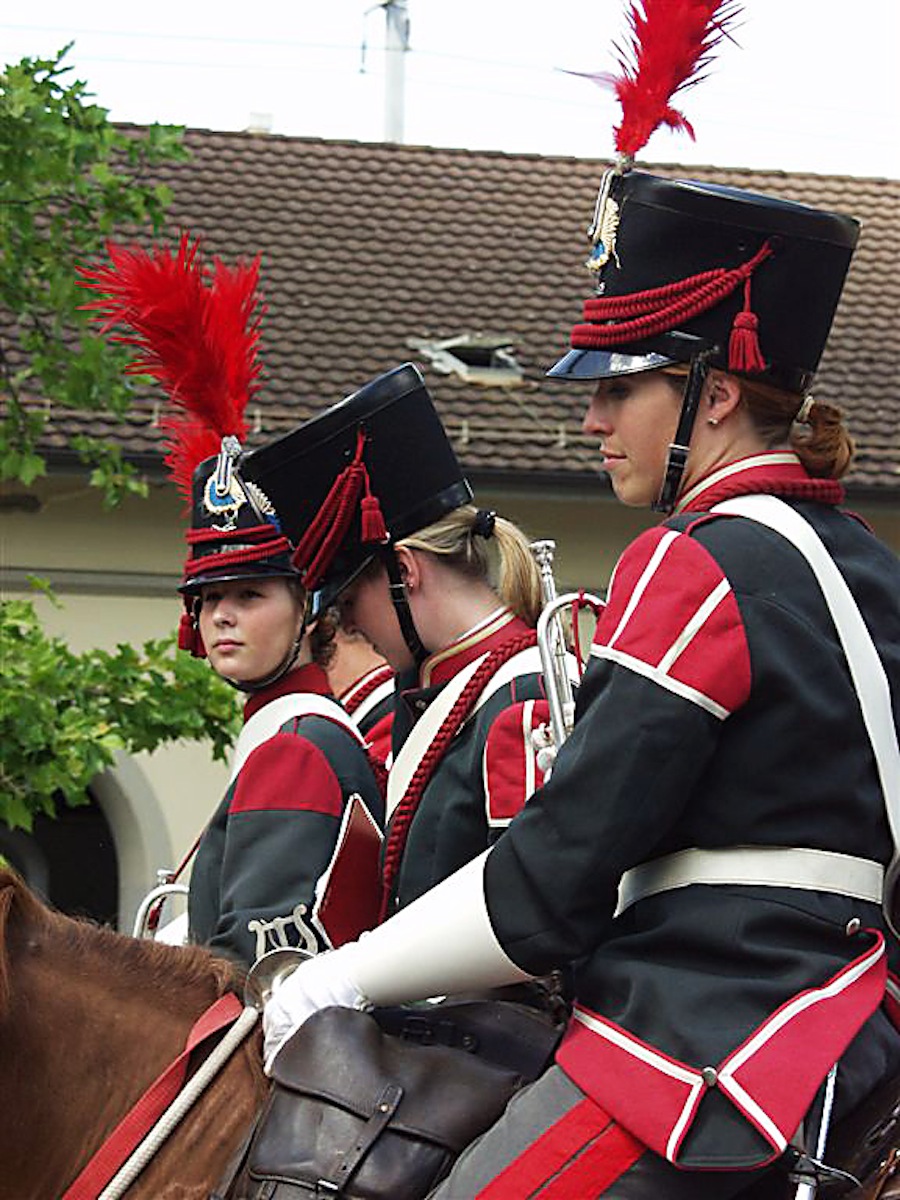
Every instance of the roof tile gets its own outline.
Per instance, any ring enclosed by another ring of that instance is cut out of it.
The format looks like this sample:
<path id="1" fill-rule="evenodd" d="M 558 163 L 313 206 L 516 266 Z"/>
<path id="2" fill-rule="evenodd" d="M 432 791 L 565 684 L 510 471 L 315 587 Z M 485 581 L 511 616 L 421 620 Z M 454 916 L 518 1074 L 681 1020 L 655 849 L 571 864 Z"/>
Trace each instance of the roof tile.
<path id="1" fill-rule="evenodd" d="M 191 158 L 157 167 L 158 178 L 172 187 L 168 237 L 186 228 L 203 238 L 207 252 L 228 259 L 262 255 L 261 278 L 267 309 L 260 342 L 265 371 L 261 392 L 251 405 L 254 445 L 277 435 L 401 361 L 415 358 L 410 341 L 448 338 L 466 331 L 509 335 L 525 379 L 514 387 L 471 385 L 419 363 L 466 469 L 487 476 L 543 473 L 575 482 L 596 474 L 594 447 L 580 434 L 579 394 L 544 378 L 544 371 L 564 350 L 588 289 L 585 230 L 605 163 L 563 157 L 189 130 L 184 137 Z M 892 377 L 900 354 L 900 273 L 897 269 L 897 228 L 900 182 L 755 170 L 646 165 L 657 174 L 719 182 L 849 213 L 863 220 L 862 234 L 817 382 L 816 395 L 846 405 L 858 438 L 859 456 L 848 482 L 862 489 L 899 489 L 900 405 Z M 161 449 L 153 399 L 143 398 L 123 422 L 87 417 L 94 432 L 105 428 L 141 458 L 157 459 Z M 80 418 L 56 412 L 47 448 L 62 448 Z"/>

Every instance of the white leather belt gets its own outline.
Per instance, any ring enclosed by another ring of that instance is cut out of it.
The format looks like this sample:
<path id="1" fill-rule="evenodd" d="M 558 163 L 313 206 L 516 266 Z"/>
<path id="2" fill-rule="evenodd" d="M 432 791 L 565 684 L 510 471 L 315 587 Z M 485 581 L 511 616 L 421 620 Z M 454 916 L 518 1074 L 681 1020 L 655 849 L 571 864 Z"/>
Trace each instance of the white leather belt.
<path id="1" fill-rule="evenodd" d="M 662 892 L 695 884 L 786 887 L 828 892 L 881 904 L 885 869 L 878 862 L 834 852 L 803 848 L 745 846 L 710 850 L 690 848 L 627 870 L 620 883 L 617 915 L 643 898 Z"/>
<path id="2" fill-rule="evenodd" d="M 893 901 L 900 879 L 900 749 L 889 680 L 883 663 L 853 596 L 840 571 L 811 525 L 796 511 L 775 496 L 755 495 L 725 500 L 712 511 L 736 514 L 765 524 L 787 539 L 806 559 L 821 589 L 845 655 L 876 764 L 894 847 L 892 859 L 887 871 L 882 904 L 887 923 L 898 937 L 900 932 L 893 919 Z"/>

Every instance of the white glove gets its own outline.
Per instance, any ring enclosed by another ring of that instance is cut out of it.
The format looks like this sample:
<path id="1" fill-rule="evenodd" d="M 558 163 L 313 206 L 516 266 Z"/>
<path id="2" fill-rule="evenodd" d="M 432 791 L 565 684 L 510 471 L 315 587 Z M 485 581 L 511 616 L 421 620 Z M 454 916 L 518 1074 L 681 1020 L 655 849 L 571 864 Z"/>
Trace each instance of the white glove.
<path id="1" fill-rule="evenodd" d="M 264 1070 L 270 1076 L 276 1055 L 288 1039 L 308 1018 L 321 1009 L 332 1006 L 364 1008 L 368 1003 L 349 971 L 354 942 L 338 949 L 317 954 L 299 966 L 276 986 L 264 1009 L 263 1017 L 264 1039 Z"/>
<path id="2" fill-rule="evenodd" d="M 483 874 L 487 851 L 358 940 L 320 954 L 300 966 L 280 984 L 264 1008 L 265 1070 L 271 1075 L 272 1063 L 285 1040 L 315 1011 L 333 1005 L 364 1008 L 370 1004 L 383 1006 L 505 985 L 533 978 L 508 957 L 493 932 L 484 897 Z"/>

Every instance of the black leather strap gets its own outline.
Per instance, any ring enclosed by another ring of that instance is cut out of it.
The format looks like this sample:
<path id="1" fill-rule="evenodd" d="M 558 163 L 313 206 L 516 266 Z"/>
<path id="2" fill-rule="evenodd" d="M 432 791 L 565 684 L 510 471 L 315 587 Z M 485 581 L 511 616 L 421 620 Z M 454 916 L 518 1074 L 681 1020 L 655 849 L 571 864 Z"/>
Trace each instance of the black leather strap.
<path id="1" fill-rule="evenodd" d="M 413 621 L 405 586 L 400 574 L 399 564 L 392 543 L 388 543 L 379 550 L 388 575 L 391 597 L 405 642 L 411 653 L 417 667 L 424 661 L 427 653 L 421 642 Z"/>
<path id="2" fill-rule="evenodd" d="M 384 1130 L 399 1106 L 403 1095 L 403 1088 L 398 1084 L 388 1082 L 376 1100 L 373 1113 L 363 1126 L 353 1147 L 338 1159 L 329 1174 L 320 1179 L 318 1185 L 323 1196 L 339 1195 L 379 1136 Z"/>
<path id="3" fill-rule="evenodd" d="M 708 350 L 697 355 L 691 363 L 690 373 L 685 387 L 679 420 L 674 439 L 669 448 L 664 480 L 659 496 L 652 506 L 655 511 L 671 513 L 677 499 L 688 454 L 692 432 L 703 386 L 709 370 L 708 359 L 712 351 Z"/>

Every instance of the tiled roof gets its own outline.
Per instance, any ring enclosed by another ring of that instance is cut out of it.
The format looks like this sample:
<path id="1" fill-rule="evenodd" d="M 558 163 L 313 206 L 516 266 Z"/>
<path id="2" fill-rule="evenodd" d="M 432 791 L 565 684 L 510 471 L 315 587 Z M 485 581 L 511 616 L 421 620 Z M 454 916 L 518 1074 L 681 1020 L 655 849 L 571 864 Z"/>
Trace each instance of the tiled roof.
<path id="1" fill-rule="evenodd" d="M 206 250 L 230 260 L 262 254 L 262 286 L 268 309 L 261 336 L 265 383 L 252 411 L 254 444 L 279 434 L 398 362 L 418 361 L 466 469 L 484 476 L 541 472 L 572 483 L 595 473 L 596 450 L 578 432 L 585 390 L 544 380 L 543 371 L 563 352 L 591 285 L 584 267 L 586 228 L 605 163 L 568 158 L 190 130 L 184 136 L 191 158 L 158 168 L 159 177 L 173 188 L 169 230 L 173 242 L 181 227 L 203 237 Z M 859 459 L 849 482 L 864 489 L 900 489 L 900 405 L 893 379 L 900 354 L 900 275 L 897 258 L 898 181 L 702 167 L 646 166 L 660 174 L 720 182 L 853 214 L 863 220 L 863 231 L 816 387 L 816 395 L 840 402 L 849 411 L 859 445 Z M 409 343 L 427 339 L 442 340 L 464 332 L 495 333 L 509 339 L 525 377 L 512 387 L 486 387 L 436 372 Z M 160 439 L 147 403 L 115 431 L 135 456 L 157 458 Z M 53 440 L 62 445 L 71 422 L 54 420 Z"/>

